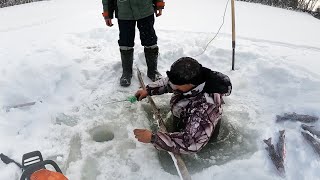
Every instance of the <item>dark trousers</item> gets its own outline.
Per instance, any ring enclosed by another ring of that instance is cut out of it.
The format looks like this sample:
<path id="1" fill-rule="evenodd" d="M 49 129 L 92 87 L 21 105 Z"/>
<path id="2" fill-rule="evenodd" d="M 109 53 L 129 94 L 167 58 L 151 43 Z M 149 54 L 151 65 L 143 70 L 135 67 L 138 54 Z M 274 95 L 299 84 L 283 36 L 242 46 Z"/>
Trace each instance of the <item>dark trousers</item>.
<path id="1" fill-rule="evenodd" d="M 121 46 L 134 47 L 135 31 L 136 22 L 140 33 L 141 46 L 152 46 L 156 44 L 157 44 L 157 37 L 154 28 L 154 24 L 155 18 L 154 20 L 154 15 L 152 15 L 145 18 L 137 20 L 122 20 L 118 19 L 119 31 L 120 31 L 118 43 L 120 47 Z"/>

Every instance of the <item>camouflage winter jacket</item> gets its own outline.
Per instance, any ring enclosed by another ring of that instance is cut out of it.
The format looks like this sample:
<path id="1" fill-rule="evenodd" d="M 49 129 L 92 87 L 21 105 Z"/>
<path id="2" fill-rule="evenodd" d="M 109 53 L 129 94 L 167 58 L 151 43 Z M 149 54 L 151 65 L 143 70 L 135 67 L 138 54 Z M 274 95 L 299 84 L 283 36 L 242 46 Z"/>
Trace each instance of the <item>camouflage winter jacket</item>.
<path id="1" fill-rule="evenodd" d="M 156 8 L 157 9 L 163 9 L 165 4 L 164 4 L 163 0 L 102 0 L 103 8 L 103 16 L 106 18 L 113 18 L 113 15 L 115 12 L 116 18 L 123 20 L 138 20 L 149 16 L 153 14 Z"/>
<path id="2" fill-rule="evenodd" d="M 181 130 L 178 132 L 168 133 L 159 131 L 153 134 L 153 145 L 157 148 L 179 154 L 180 153 L 184 154 L 195 153 L 202 149 L 209 141 L 216 125 L 221 118 L 222 113 L 221 102 L 221 95 L 230 95 L 232 88 L 230 80 L 227 76 L 219 72 L 212 71 L 208 69 L 210 75 L 206 81 L 187 92 L 183 93 L 173 91 L 170 85 L 168 78 L 161 79 L 151 84 L 147 85 L 147 90 L 149 95 L 161 95 L 161 94 L 173 92 L 173 95 L 170 102 L 172 114 L 176 117 L 179 118 L 183 125 Z"/>

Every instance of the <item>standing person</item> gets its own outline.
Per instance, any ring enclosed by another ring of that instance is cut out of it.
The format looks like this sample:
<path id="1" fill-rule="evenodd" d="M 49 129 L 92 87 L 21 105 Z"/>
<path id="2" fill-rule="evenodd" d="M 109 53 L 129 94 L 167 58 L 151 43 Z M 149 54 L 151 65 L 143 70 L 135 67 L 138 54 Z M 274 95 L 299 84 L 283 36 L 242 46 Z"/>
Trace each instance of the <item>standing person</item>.
<path id="1" fill-rule="evenodd" d="M 135 129 L 134 132 L 135 136 L 140 142 L 147 143 L 152 143 L 156 148 L 179 154 L 181 153 L 185 154 L 198 152 L 207 144 L 211 137 L 217 136 L 219 132 L 219 126 L 221 121 L 222 111 L 221 103 L 222 101 L 222 95 L 228 95 L 231 93 L 232 87 L 229 77 L 219 72 L 213 71 L 204 67 L 195 60 L 189 57 L 184 57 L 177 60 L 171 67 L 170 71 L 167 72 L 168 77 L 159 80 L 146 86 L 146 90 L 141 89 L 136 92 L 135 96 L 140 100 L 144 98 L 148 95 L 159 95 L 173 92 L 173 95 L 170 101 L 171 112 L 173 115 L 173 121 L 171 124 L 165 123 L 168 130 L 172 132 L 163 132 L 159 131 L 153 133 L 146 129 Z"/>
<path id="2" fill-rule="evenodd" d="M 140 33 L 141 44 L 144 46 L 144 50 L 147 66 L 148 67 L 147 76 L 153 81 L 158 80 L 161 76 L 157 69 L 157 63 L 158 59 L 159 49 L 157 45 L 157 37 L 154 28 L 154 13 L 157 17 L 162 15 L 162 10 L 165 4 L 162 0 L 102 0 L 103 8 L 103 12 L 102 14 L 108 27 L 114 26 L 112 22 L 114 12 L 116 18 L 118 18 L 119 31 L 120 31 L 118 43 L 120 47 L 120 51 L 123 71 L 122 75 L 120 79 L 120 85 L 126 87 L 130 85 L 132 76 L 133 55 L 134 49 L 135 29 L 136 23 Z"/>

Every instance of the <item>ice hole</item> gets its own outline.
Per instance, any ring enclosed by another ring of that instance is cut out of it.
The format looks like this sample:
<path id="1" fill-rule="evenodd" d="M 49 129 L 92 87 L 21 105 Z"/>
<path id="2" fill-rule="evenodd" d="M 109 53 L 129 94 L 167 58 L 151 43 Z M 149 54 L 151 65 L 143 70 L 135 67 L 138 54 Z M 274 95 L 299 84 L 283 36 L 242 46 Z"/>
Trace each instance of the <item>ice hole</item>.
<path id="1" fill-rule="evenodd" d="M 101 126 L 93 128 L 90 132 L 92 139 L 97 142 L 104 142 L 109 141 L 113 139 L 114 139 L 114 134 L 110 129 L 108 126 Z"/>

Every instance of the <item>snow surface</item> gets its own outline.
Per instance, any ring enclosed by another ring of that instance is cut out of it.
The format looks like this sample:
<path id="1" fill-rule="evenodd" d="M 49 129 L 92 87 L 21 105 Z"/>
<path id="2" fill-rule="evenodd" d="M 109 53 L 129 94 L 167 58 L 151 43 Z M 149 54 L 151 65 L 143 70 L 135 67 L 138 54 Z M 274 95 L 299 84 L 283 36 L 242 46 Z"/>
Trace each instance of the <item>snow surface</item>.
<path id="1" fill-rule="evenodd" d="M 139 88 L 137 77 L 133 76 L 133 85 L 126 89 L 119 86 L 121 67 L 117 42 L 118 31 L 115 19 L 113 28 L 107 28 L 101 16 L 102 6 L 100 1 L 51 0 L 0 9 L 0 107 L 36 101 L 34 106 L 17 109 L 12 109 L 7 113 L 4 108 L 0 110 L 0 152 L 20 162 L 24 153 L 40 149 L 45 159 L 52 159 L 56 161 L 70 180 L 157 179 L 179 179 L 178 175 L 173 175 L 167 172 L 160 162 L 156 150 L 150 145 L 146 145 L 136 141 L 132 132 L 134 128 L 150 128 L 146 101 L 130 104 L 129 102 L 109 104 L 107 102 L 125 99 Z M 192 179 L 280 179 L 265 149 L 265 145 L 262 140 L 270 137 L 277 139 L 279 130 L 285 129 L 287 149 L 286 168 L 286 179 L 298 180 L 320 179 L 320 164 L 319 157 L 300 134 L 300 122 L 275 123 L 275 115 L 287 112 L 294 112 L 320 116 L 320 35 L 320 21 L 307 14 L 255 4 L 236 2 L 236 19 L 237 43 L 236 52 L 236 71 L 231 71 L 231 38 L 230 5 L 228 8 L 225 23 L 220 33 L 203 55 L 196 57 L 203 65 L 226 74 L 231 78 L 233 85 L 233 94 L 225 99 L 224 118 L 238 133 L 238 138 L 226 142 L 244 142 L 245 146 L 231 144 L 232 149 L 221 149 L 232 154 L 212 154 L 210 166 L 204 167 L 192 174 Z M 199 1 L 185 0 L 167 1 L 163 16 L 156 19 L 156 27 L 160 49 L 159 70 L 163 74 L 177 58 L 184 56 L 195 56 L 200 53 L 222 23 L 222 17 L 227 0 L 203 0 Z M 21 172 L 14 164 L 6 165 L 0 162 L 0 180 L 19 179 Z M 137 35 L 135 51 L 135 62 L 144 73 L 146 69 L 143 50 Z M 164 95 L 153 98 L 160 107 L 165 107 L 171 95 Z M 102 143 L 93 141 L 92 137 L 97 133 L 112 140 Z M 320 128 L 319 122 L 312 125 Z M 217 159 L 226 159 L 219 163 Z"/>

